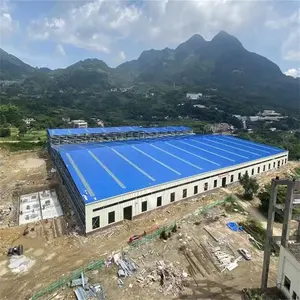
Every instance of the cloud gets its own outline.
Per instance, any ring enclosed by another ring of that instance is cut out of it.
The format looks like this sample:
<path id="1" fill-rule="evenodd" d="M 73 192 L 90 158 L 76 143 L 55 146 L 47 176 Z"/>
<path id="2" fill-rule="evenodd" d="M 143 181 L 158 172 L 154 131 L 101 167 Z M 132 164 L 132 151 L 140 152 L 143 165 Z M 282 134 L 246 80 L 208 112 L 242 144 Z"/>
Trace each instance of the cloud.
<path id="1" fill-rule="evenodd" d="M 36 40 L 53 40 L 60 44 L 67 44 L 93 51 L 106 52 L 115 51 L 119 42 L 129 39 L 131 43 L 142 45 L 144 49 L 149 46 L 162 47 L 180 42 L 197 32 L 209 37 L 221 30 L 227 30 L 233 33 L 254 21 L 260 16 L 260 12 L 265 5 L 262 1 L 258 5 L 256 1 L 205 1 L 201 0 L 189 1 L 181 1 L 171 0 L 130 2 L 126 1 L 110 1 L 96 0 L 92 2 L 78 2 L 59 15 L 50 16 L 32 21 L 28 29 L 29 37 Z"/>
<path id="2" fill-rule="evenodd" d="M 281 17 L 277 14 L 274 15 L 272 19 L 266 21 L 265 26 L 271 29 L 276 30 L 284 30 L 287 37 L 283 43 L 281 48 L 282 56 L 284 60 L 295 61 L 300 61 L 300 8 L 290 15 L 286 17 Z"/>
<path id="3" fill-rule="evenodd" d="M 14 20 L 13 20 L 11 8 L 8 1 L 5 0 L 0 2 L 0 34 L 1 40 L 4 39 L 11 37 L 12 34 L 17 30 L 18 26 L 18 22 Z"/>
<path id="4" fill-rule="evenodd" d="M 287 70 L 289 71 L 284 72 L 285 75 L 295 77 L 293 78 L 300 77 L 300 68 L 297 69 L 293 68 L 291 69 Z"/>
<path id="5" fill-rule="evenodd" d="M 62 45 L 60 44 L 58 44 L 55 49 L 56 53 L 62 56 L 65 56 L 66 54 L 64 49 Z"/>
<path id="6" fill-rule="evenodd" d="M 126 56 L 124 52 L 122 51 L 121 51 L 118 56 L 121 61 L 125 61 L 126 60 Z"/>

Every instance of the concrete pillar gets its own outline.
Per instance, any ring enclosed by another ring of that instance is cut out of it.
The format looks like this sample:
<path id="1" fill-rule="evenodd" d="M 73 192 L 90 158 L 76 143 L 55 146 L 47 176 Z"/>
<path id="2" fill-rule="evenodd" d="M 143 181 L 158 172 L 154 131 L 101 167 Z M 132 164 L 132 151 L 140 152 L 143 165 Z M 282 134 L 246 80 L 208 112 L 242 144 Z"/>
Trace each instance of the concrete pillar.
<path id="1" fill-rule="evenodd" d="M 298 225 L 297 234 L 297 242 L 299 242 L 300 244 L 300 221 L 298 221 Z"/>
<path id="2" fill-rule="evenodd" d="M 290 181 L 288 185 L 287 193 L 285 202 L 284 215 L 282 230 L 282 232 L 281 245 L 286 248 L 286 247 L 288 243 L 290 232 L 290 226 L 292 214 L 294 197 L 295 182 L 294 181 Z"/>
<path id="3" fill-rule="evenodd" d="M 273 233 L 273 229 L 275 214 L 275 208 L 277 196 L 278 187 L 274 178 L 272 181 L 271 190 L 271 194 L 269 203 L 268 218 L 265 247 L 264 255 L 263 268 L 261 286 L 262 291 L 263 290 L 267 288 L 268 281 L 269 269 L 271 253 L 271 246 Z"/>

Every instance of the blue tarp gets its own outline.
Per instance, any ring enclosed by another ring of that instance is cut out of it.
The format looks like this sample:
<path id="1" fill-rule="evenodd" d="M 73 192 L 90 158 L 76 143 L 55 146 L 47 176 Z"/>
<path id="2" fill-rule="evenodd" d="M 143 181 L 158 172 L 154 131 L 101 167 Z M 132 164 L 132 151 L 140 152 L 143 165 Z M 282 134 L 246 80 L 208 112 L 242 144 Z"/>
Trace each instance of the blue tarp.
<path id="1" fill-rule="evenodd" d="M 225 225 L 227 225 L 227 227 L 233 231 L 237 232 L 239 231 L 243 231 L 243 230 L 242 226 L 240 226 L 235 222 L 229 222 Z"/>

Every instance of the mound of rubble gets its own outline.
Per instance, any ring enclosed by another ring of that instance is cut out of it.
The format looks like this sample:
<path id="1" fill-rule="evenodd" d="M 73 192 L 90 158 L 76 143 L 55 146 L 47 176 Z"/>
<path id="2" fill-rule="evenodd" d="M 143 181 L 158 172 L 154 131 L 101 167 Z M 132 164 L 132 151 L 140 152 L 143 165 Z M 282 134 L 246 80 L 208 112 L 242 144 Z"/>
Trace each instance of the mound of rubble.
<path id="1" fill-rule="evenodd" d="M 184 290 L 188 285 L 188 274 L 182 269 L 179 266 L 167 261 L 159 260 L 161 261 L 156 261 L 155 265 L 151 268 L 147 270 L 143 269 L 137 277 L 137 281 L 141 287 L 147 287 L 155 284 L 160 286 L 159 289 L 164 295 L 168 295 L 172 294 L 175 295 Z"/>

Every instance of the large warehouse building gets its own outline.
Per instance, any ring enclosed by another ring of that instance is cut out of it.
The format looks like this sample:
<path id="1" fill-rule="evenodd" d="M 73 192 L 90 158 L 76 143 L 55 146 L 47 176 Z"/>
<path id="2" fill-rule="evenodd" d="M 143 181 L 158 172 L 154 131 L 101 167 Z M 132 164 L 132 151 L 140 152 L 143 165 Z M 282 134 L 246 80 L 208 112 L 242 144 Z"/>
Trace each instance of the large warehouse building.
<path id="1" fill-rule="evenodd" d="M 75 138 L 68 132 L 68 141 L 64 143 L 65 136 L 59 137 L 58 133 L 53 144 L 53 134 L 58 130 L 48 130 L 48 136 L 51 154 L 57 169 L 67 190 L 84 229 L 87 233 L 127 219 L 132 220 L 137 216 L 160 207 L 236 182 L 246 171 L 251 176 L 279 167 L 287 163 L 288 151 L 236 138 L 231 136 L 213 135 L 196 135 L 188 128 L 167 127 L 158 129 L 148 128 L 143 129 L 143 136 L 140 135 L 141 128 L 123 128 L 125 137 L 122 141 L 110 136 L 108 128 L 105 138 L 98 136 L 98 141 L 91 142 L 91 138 L 87 132 L 85 137 Z M 74 140 L 74 144 L 70 144 L 70 140 Z M 102 140 L 115 140 L 107 142 Z"/>

